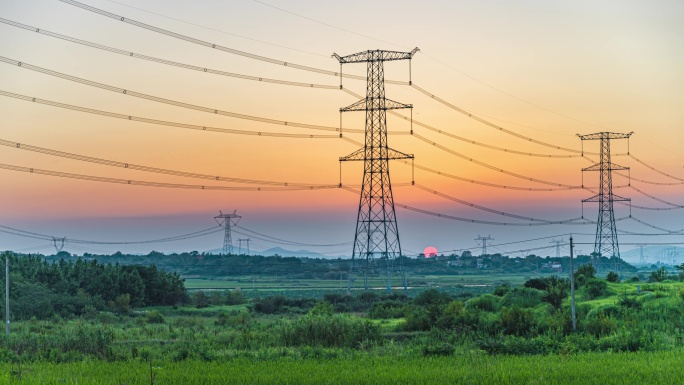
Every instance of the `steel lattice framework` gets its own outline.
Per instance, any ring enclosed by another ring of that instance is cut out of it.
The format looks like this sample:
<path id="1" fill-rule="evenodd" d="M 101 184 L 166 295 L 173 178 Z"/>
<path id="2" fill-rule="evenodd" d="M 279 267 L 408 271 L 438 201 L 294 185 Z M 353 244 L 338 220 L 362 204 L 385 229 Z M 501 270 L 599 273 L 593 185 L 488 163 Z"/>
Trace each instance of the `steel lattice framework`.
<path id="1" fill-rule="evenodd" d="M 373 267 L 376 258 L 386 262 L 387 268 L 387 291 L 391 290 L 391 275 L 394 268 L 395 260 L 399 258 L 399 262 L 396 267 L 400 273 L 405 291 L 407 287 L 406 280 L 401 263 L 401 249 L 389 170 L 389 160 L 398 159 L 414 159 L 413 155 L 409 155 L 388 147 L 386 111 L 390 109 L 411 109 L 412 105 L 397 102 L 385 98 L 384 61 L 411 60 L 418 49 L 408 52 L 401 52 L 378 50 L 370 50 L 342 57 L 336 54 L 332 55 L 342 64 L 355 63 L 367 63 L 367 78 L 366 97 L 345 108 L 341 108 L 339 112 L 366 111 L 364 147 L 344 157 L 339 158 L 340 162 L 349 161 L 364 161 L 364 169 L 350 272 L 348 282 L 348 292 L 350 292 L 354 270 L 361 270 L 364 276 L 364 286 L 368 290 L 368 273 Z M 357 259 L 362 260 L 360 264 L 355 263 Z"/>
<path id="2" fill-rule="evenodd" d="M 219 225 L 224 227 L 225 231 L 224 236 L 223 250 L 223 254 L 226 255 L 233 254 L 233 249 L 231 229 L 232 226 L 236 226 L 239 221 L 242 217 L 236 214 L 236 210 L 231 214 L 225 214 L 220 211 L 220 215 L 214 217 Z"/>
<path id="3" fill-rule="evenodd" d="M 612 175 L 612 170 L 629 170 L 629 167 L 621 166 L 611 162 L 610 139 L 627 139 L 634 133 L 630 132 L 626 134 L 621 133 L 602 132 L 586 135 L 577 135 L 582 140 L 600 140 L 600 162 L 584 169 L 581 171 L 598 171 L 600 176 L 599 190 L 598 194 L 581 202 L 595 202 L 599 204 L 599 209 L 596 232 L 593 264 L 599 272 L 607 270 L 616 271 L 621 271 L 621 261 L 614 212 L 614 202 L 619 201 L 631 202 L 631 199 L 613 194 Z M 601 257 L 610 258 L 609 264 L 601 263 Z"/>

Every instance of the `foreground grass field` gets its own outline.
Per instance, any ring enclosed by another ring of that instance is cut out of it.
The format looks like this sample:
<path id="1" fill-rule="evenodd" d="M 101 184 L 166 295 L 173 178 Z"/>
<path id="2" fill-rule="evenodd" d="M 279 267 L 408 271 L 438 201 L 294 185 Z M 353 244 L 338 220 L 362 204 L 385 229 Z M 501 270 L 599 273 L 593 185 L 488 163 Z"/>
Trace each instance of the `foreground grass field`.
<path id="1" fill-rule="evenodd" d="M 189 361 L 177 363 L 154 362 L 150 364 L 140 361 L 111 363 L 99 361 L 89 361 L 65 364 L 35 363 L 22 367 L 19 379 L 16 365 L 0 364 L 3 383 L 32 384 L 195 384 L 444 384 L 601 384 L 680 384 L 684 382 L 684 369 L 681 351 L 651 353 L 591 353 L 575 355 L 529 356 L 487 356 L 478 354 L 428 358 L 404 358 L 356 356 L 352 358 L 320 359 L 245 360 L 239 359 L 216 363 Z"/>

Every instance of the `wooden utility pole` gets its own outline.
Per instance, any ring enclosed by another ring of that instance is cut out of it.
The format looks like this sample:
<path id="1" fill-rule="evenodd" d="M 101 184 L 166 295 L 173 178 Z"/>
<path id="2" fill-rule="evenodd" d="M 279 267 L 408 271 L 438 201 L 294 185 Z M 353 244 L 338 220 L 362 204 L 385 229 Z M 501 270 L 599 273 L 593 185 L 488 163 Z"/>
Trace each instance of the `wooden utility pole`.
<path id="1" fill-rule="evenodd" d="M 9 300 L 9 253 L 7 252 L 5 253 L 6 269 L 5 275 L 6 289 L 5 295 L 6 299 L 6 333 L 8 337 L 10 334 L 10 323 Z"/>
<path id="2" fill-rule="evenodd" d="M 573 250 L 574 246 L 572 237 L 570 237 L 570 274 L 571 296 L 571 308 L 572 324 L 572 328 L 573 332 L 576 331 L 576 316 L 575 293 L 574 273 Z"/>

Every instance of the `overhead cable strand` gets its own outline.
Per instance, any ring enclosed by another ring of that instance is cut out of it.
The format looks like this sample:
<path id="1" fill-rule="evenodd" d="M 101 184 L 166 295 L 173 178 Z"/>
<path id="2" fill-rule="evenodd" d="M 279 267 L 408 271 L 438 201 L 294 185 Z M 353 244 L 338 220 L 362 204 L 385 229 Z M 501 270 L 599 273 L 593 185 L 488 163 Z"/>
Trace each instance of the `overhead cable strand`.
<path id="1" fill-rule="evenodd" d="M 512 186 L 487 182 L 466 178 L 417 164 L 412 165 L 417 169 L 418 169 L 437 175 L 452 179 L 458 180 L 463 182 L 480 185 L 488 187 L 510 190 L 534 192 L 550 192 L 557 191 L 580 190 L 584 188 L 581 186 L 562 187 L 554 188 L 538 188 L 526 187 Z M 400 160 L 397 161 L 411 167 L 411 162 Z"/>
<path id="2" fill-rule="evenodd" d="M 466 218 L 456 216 L 447 214 L 439 213 L 433 211 L 422 209 L 407 205 L 401 204 L 394 202 L 395 206 L 411 211 L 431 216 L 458 221 L 477 224 L 519 227 L 520 226 L 533 226 L 556 225 L 583 225 L 592 224 L 591 222 L 580 217 L 567 220 L 542 222 L 522 223 L 514 223 L 490 221 Z M 346 191 L 356 194 L 359 194 L 358 190 L 345 186 L 340 187 Z M 579 222 L 583 220 L 586 222 Z"/>
<path id="3" fill-rule="evenodd" d="M 13 232 L 20 236 L 29 236 L 38 239 L 50 240 L 57 239 L 64 239 L 66 243 L 87 244 L 136 244 L 157 243 L 188 239 L 212 234 L 218 232 L 225 231 L 222 227 L 213 226 L 202 230 L 189 233 L 158 239 L 138 241 L 109 242 L 105 241 L 98 241 L 75 239 L 64 237 L 57 237 L 23 230 L 7 226 L 0 225 L 1 232 Z"/>
<path id="4" fill-rule="evenodd" d="M 468 117 L 497 130 L 519 138 L 523 140 L 543 146 L 572 153 L 581 154 L 583 151 L 570 148 L 555 145 L 535 139 L 522 135 L 481 118 L 461 108 L 456 106 L 418 86 L 414 82 L 410 85 L 412 87 L 421 93 L 458 112 Z M 585 154 L 598 155 L 597 153 L 584 152 Z"/>
<path id="5" fill-rule="evenodd" d="M 630 184 L 630 188 L 647 197 L 654 200 L 673 207 L 678 209 L 680 208 L 684 208 L 684 206 L 666 201 L 649 194 L 637 188 Z"/>
<path id="6" fill-rule="evenodd" d="M 0 139 L 0 146 L 2 146 L 54 156 L 80 161 L 132 170 L 183 177 L 212 180 L 220 182 L 230 182 L 252 184 L 279 186 L 287 187 L 292 186 L 308 187 L 316 184 L 311 183 L 287 182 L 248 179 L 195 173 L 152 167 L 92 157 L 49 149 L 11 141 Z"/>
<path id="7" fill-rule="evenodd" d="M 662 171 L 652 166 L 637 158 L 631 154 L 629 154 L 629 158 L 630 157 L 639 163 L 655 172 L 670 178 L 678 181 L 684 183 L 684 179 L 670 174 Z"/>
<path id="8" fill-rule="evenodd" d="M 61 172 L 13 165 L 5 164 L 0 163 L 0 169 L 43 175 L 82 180 L 120 184 L 138 186 L 173 188 L 181 189 L 204 190 L 239 191 L 296 191 L 311 190 L 334 189 L 341 187 L 337 184 L 331 185 L 277 187 L 248 187 L 205 185 L 178 184 L 170 183 L 142 181 L 86 175 Z"/>
<path id="9" fill-rule="evenodd" d="M 412 136 L 426 143 L 458 157 L 472 163 L 474 163 L 486 168 L 514 177 L 538 183 L 560 187 L 571 188 L 581 188 L 581 186 L 575 186 L 566 184 L 547 181 L 536 178 L 530 177 L 505 170 L 480 161 L 455 151 L 447 147 L 441 145 L 418 134 L 414 133 Z"/>
<path id="10" fill-rule="evenodd" d="M 22 68 L 86 85 L 125 95 L 183 108 L 190 109 L 212 114 L 226 116 L 234 118 L 254 121 L 271 124 L 326 131 L 340 131 L 339 127 L 326 126 L 278 120 L 236 113 L 228 111 L 195 105 L 145 94 L 92 81 L 69 75 L 47 69 L 0 56 L 0 61 L 9 64 Z M 345 132 L 355 132 L 360 133 L 364 130 L 344 128 Z"/>
<path id="11" fill-rule="evenodd" d="M 677 234 L 684 233 L 684 229 L 678 230 L 671 230 L 660 227 L 649 223 L 632 216 L 632 217 L 629 218 L 643 225 L 654 229 L 672 234 Z"/>
<path id="12" fill-rule="evenodd" d="M 440 192 L 417 183 L 414 186 L 420 189 L 429 193 L 454 202 L 473 208 L 495 214 L 508 217 L 527 221 L 547 223 L 545 222 L 552 222 L 556 223 L 561 222 L 567 222 L 579 220 L 582 218 L 577 218 L 568 220 L 554 221 L 541 219 L 513 214 L 493 209 L 483 206 L 469 202 L 463 200 Z"/>
<path id="13" fill-rule="evenodd" d="M 339 89 L 339 85 L 329 85 L 312 83 L 298 82 L 261 77 L 239 74 L 203 67 L 172 61 L 140 54 L 95 43 L 64 35 L 48 31 L 44 29 L 34 27 L 2 18 L 0 18 L 0 23 L 39 33 L 43 35 L 52 37 L 78 44 L 125 56 L 177 67 L 212 74 L 260 82 L 320 89 Z"/>
<path id="14" fill-rule="evenodd" d="M 152 124 L 196 130 L 230 134 L 269 137 L 309 139 L 339 139 L 339 135 L 335 134 L 325 135 L 300 134 L 254 131 L 211 127 L 159 120 L 99 110 L 67 104 L 33 97 L 0 90 L 0 96 L 4 96 L 35 103 L 76 111 L 115 118 Z"/>
<path id="15" fill-rule="evenodd" d="M 272 239 L 276 241 L 286 242 L 294 245 L 301 246 L 310 246 L 314 247 L 315 246 L 326 247 L 341 246 L 345 246 L 353 244 L 353 242 L 348 242 L 329 244 L 315 244 L 299 242 L 294 241 L 290 241 L 275 237 L 266 235 L 246 228 L 242 226 L 236 225 L 235 227 L 239 228 L 247 232 L 255 234 L 265 238 Z"/>
<path id="16" fill-rule="evenodd" d="M 64 3 L 69 4 L 88 11 L 138 27 L 145 29 L 188 42 L 240 56 L 285 67 L 333 76 L 365 81 L 367 77 L 348 74 L 341 74 L 338 72 L 307 66 L 275 59 L 242 51 L 197 39 L 143 23 L 118 15 L 75 1 L 71 0 L 58 0 Z M 404 85 L 408 85 L 408 82 L 402 81 L 398 81 L 386 80 L 386 83 Z"/>
<path id="17" fill-rule="evenodd" d="M 267 243 L 284 245 L 287 246 L 295 246 L 302 247 L 300 246 L 311 247 L 338 247 L 344 244 L 326 245 L 310 244 L 281 240 L 270 238 L 260 236 L 255 233 L 249 232 L 246 231 L 242 232 L 238 230 L 231 230 L 237 233 L 251 238 L 252 239 L 257 239 Z M 350 245 L 353 243 L 350 242 L 343 245 Z"/>
<path id="18" fill-rule="evenodd" d="M 411 211 L 423 214 L 441 218 L 464 222 L 477 224 L 481 224 L 513 227 L 528 226 L 560 225 L 584 225 L 593 224 L 588 221 L 586 222 L 579 222 L 583 218 L 575 218 L 570 220 L 564 221 L 535 222 L 529 223 L 518 223 L 500 222 L 479 220 L 460 217 L 447 214 L 439 213 L 410 206 L 402 204 L 395 203 L 395 206 Z"/>
<path id="19" fill-rule="evenodd" d="M 413 125 L 419 126 L 442 135 L 470 144 L 494 150 L 517 155 L 521 155 L 534 157 L 555 158 L 579 158 L 583 156 L 580 154 L 543 154 L 520 151 L 491 145 L 462 137 L 449 132 L 424 123 L 404 115 L 393 110 L 389 110 L 386 112 L 403 120 L 408 121 Z M 362 96 L 354 92 L 344 88 L 343 91 L 357 98 L 362 99 Z"/>

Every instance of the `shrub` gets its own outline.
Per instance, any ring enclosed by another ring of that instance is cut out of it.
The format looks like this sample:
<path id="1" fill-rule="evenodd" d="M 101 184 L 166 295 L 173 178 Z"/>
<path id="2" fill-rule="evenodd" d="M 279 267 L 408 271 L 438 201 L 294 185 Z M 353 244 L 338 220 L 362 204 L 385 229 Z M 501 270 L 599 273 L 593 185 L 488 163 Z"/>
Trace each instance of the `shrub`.
<path id="1" fill-rule="evenodd" d="M 334 312 L 332 304 L 325 302 L 319 302 L 310 310 L 309 314 L 313 316 L 332 316 Z"/>
<path id="2" fill-rule="evenodd" d="M 637 309 L 637 310 L 642 308 L 642 303 L 640 302 L 635 298 L 633 298 L 625 296 L 620 299 L 619 304 L 622 307 L 632 309 Z"/>
<path id="3" fill-rule="evenodd" d="M 247 299 L 244 293 L 240 290 L 231 290 L 233 291 L 229 291 L 226 295 L 226 305 L 238 305 L 243 304 L 247 302 Z"/>
<path id="4" fill-rule="evenodd" d="M 218 326 L 230 326 L 234 327 L 241 326 L 247 326 L 251 321 L 251 317 L 249 313 L 245 311 L 238 312 L 232 312 L 230 313 L 222 312 L 217 315 L 217 319 L 214 323 Z"/>
<path id="5" fill-rule="evenodd" d="M 546 290 L 549 284 L 548 280 L 544 278 L 540 277 L 541 278 L 534 278 L 526 281 L 523 286 L 527 288 L 537 289 L 542 291 Z"/>
<path id="6" fill-rule="evenodd" d="M 115 301 L 110 301 L 109 305 L 112 310 L 116 313 L 123 314 L 128 314 L 130 311 L 130 294 L 123 294 L 116 297 Z"/>
<path id="7" fill-rule="evenodd" d="M 285 346 L 310 346 L 360 348 L 363 343 L 369 341 L 376 341 L 380 339 L 379 328 L 368 320 L 345 315 L 323 316 L 312 315 L 310 314 L 293 321 L 285 321 L 281 326 L 281 333 Z"/>
<path id="8" fill-rule="evenodd" d="M 546 293 L 541 299 L 545 302 L 549 303 L 552 307 L 556 309 L 561 309 L 562 301 L 568 296 L 567 291 L 569 284 L 568 280 L 562 279 L 555 276 L 549 278 L 549 284 L 546 290 Z"/>
<path id="9" fill-rule="evenodd" d="M 502 308 L 499 321 L 505 335 L 527 336 L 535 326 L 535 321 L 534 316 L 531 311 L 516 307 L 510 308 Z"/>
<path id="10" fill-rule="evenodd" d="M 210 303 L 209 298 L 205 293 L 204 291 L 196 291 L 192 296 L 192 301 L 195 307 L 198 308 L 204 308 L 208 307 Z"/>
<path id="11" fill-rule="evenodd" d="M 448 304 L 452 299 L 447 293 L 441 292 L 435 289 L 428 289 L 417 296 L 414 301 L 414 304 L 422 306 L 442 304 Z"/>
<path id="12" fill-rule="evenodd" d="M 632 282 L 640 282 L 640 278 L 638 276 L 634 276 L 629 280 Z"/>
<path id="13" fill-rule="evenodd" d="M 586 325 L 586 331 L 593 335 L 597 338 L 608 335 L 614 332 L 617 328 L 617 323 L 615 320 L 603 313 L 599 313 L 596 317 L 593 317 L 587 320 Z"/>
<path id="14" fill-rule="evenodd" d="M 495 312 L 498 307 L 498 298 L 490 294 L 486 294 L 472 299 L 467 302 L 466 305 L 469 308 L 477 309 L 489 312 Z"/>
<path id="15" fill-rule="evenodd" d="M 493 294 L 497 296 L 502 297 L 508 293 L 511 289 L 510 285 L 504 283 L 498 286 L 494 289 Z"/>
<path id="16" fill-rule="evenodd" d="M 587 280 L 584 286 L 585 291 L 587 299 L 592 300 L 604 296 L 607 292 L 608 287 L 606 281 L 599 279 L 593 278 L 588 280 Z"/>
<path id="17" fill-rule="evenodd" d="M 157 310 L 154 310 L 146 312 L 146 317 L 147 323 L 152 324 L 161 324 L 165 323 L 165 319 L 163 315 L 158 311 Z"/>
<path id="18" fill-rule="evenodd" d="M 501 303 L 502 306 L 513 307 L 530 308 L 539 305 L 542 301 L 543 292 L 537 289 L 526 287 L 517 287 L 509 292 L 502 298 Z"/>
<path id="19" fill-rule="evenodd" d="M 618 274 L 615 272 L 612 271 L 608 273 L 606 279 L 608 282 L 612 282 L 614 283 L 619 282 L 620 279 Z"/>
<path id="20" fill-rule="evenodd" d="M 667 272 L 665 268 L 664 267 L 660 267 L 660 268 L 652 272 L 650 276 L 649 281 L 654 282 L 661 282 L 665 280 L 667 276 Z"/>
<path id="21" fill-rule="evenodd" d="M 426 331 L 431 329 L 432 325 L 428 312 L 425 308 L 417 306 L 408 306 L 405 315 L 405 321 L 401 328 L 405 331 Z"/>
<path id="22" fill-rule="evenodd" d="M 422 352 L 423 356 L 448 356 L 453 355 L 456 349 L 454 345 L 444 342 L 440 342 L 440 343 L 424 345 L 422 347 Z"/>
<path id="23" fill-rule="evenodd" d="M 384 302 L 375 303 L 372 307 L 368 314 L 369 317 L 375 319 L 400 318 L 405 317 L 405 305 L 399 302 L 395 301 L 382 301 Z"/>
<path id="24" fill-rule="evenodd" d="M 577 286 L 581 286 L 588 281 L 595 278 L 596 270 L 590 262 L 589 264 L 585 264 L 578 267 L 574 274 Z"/>

